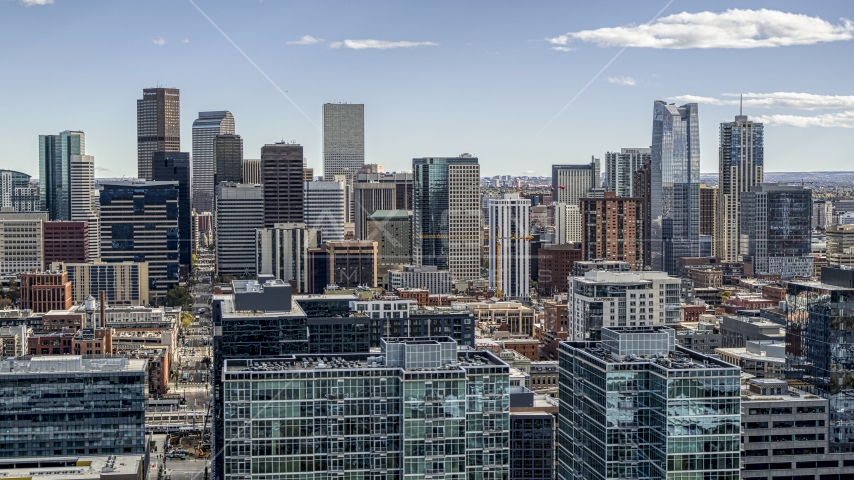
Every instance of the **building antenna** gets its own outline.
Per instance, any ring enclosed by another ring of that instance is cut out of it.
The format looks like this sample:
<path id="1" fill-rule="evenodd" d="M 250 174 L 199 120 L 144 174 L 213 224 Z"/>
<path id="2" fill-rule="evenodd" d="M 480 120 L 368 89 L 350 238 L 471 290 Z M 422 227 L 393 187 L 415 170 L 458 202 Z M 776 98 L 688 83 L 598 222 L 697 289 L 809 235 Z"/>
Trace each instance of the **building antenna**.
<path id="1" fill-rule="evenodd" d="M 742 109 L 743 111 L 743 94 L 740 94 L 740 109 L 739 116 L 743 116 Z"/>

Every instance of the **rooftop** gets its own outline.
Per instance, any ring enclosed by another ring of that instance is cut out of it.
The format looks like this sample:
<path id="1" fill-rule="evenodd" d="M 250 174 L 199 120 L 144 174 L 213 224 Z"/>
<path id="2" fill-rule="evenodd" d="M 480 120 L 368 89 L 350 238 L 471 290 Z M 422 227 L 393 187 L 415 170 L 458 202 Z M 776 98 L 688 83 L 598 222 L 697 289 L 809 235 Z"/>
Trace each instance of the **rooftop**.
<path id="1" fill-rule="evenodd" d="M 136 478 L 145 467 L 142 455 L 52 457 L 4 459 L 0 461 L 0 478 L 15 478 L 24 479 L 37 478 L 41 480 L 59 480 L 63 479 L 98 480 L 106 478 Z"/>
<path id="2" fill-rule="evenodd" d="M 356 370 L 374 368 L 392 368 L 410 371 L 450 371 L 457 370 L 461 367 L 470 366 L 504 365 L 504 363 L 496 360 L 485 352 L 460 350 L 457 354 L 457 361 L 441 367 L 431 368 L 413 368 L 391 367 L 386 364 L 384 355 L 378 354 L 349 354 L 340 356 L 304 354 L 275 358 L 254 360 L 240 359 L 230 359 L 225 361 L 225 372 L 273 372 L 296 371 L 331 371 Z"/>
<path id="3" fill-rule="evenodd" d="M 84 373 L 100 372 L 145 371 L 146 361 L 139 359 L 131 359 L 120 356 L 97 356 L 65 355 L 63 356 L 29 357 L 11 358 L 0 360 L 0 375 L 13 375 L 46 373 L 69 373 L 73 372 Z"/>

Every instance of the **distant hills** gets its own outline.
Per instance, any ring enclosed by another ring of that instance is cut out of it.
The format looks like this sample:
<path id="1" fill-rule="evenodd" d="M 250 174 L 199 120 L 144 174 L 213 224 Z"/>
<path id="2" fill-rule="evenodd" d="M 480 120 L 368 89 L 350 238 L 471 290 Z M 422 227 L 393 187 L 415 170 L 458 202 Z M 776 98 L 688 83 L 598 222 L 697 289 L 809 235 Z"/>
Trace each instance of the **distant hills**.
<path id="1" fill-rule="evenodd" d="M 766 183 L 803 183 L 811 185 L 813 188 L 822 186 L 843 185 L 850 185 L 854 184 L 854 171 L 822 171 L 818 172 L 765 172 L 764 179 Z M 718 184 L 718 173 L 700 173 L 700 181 L 711 186 Z"/>

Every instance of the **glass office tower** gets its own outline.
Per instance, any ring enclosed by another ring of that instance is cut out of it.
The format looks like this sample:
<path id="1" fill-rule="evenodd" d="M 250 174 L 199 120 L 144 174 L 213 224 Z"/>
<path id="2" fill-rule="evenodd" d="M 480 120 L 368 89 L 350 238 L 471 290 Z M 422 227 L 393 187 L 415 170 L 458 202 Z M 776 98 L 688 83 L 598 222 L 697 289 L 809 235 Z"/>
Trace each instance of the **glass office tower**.
<path id="1" fill-rule="evenodd" d="M 57 135 L 39 135 L 39 152 L 40 156 L 39 169 L 39 179 L 40 199 L 43 209 L 49 213 L 49 219 L 53 221 L 71 221 L 71 156 L 85 154 L 85 136 L 83 132 L 77 131 L 64 131 Z"/>
<path id="2" fill-rule="evenodd" d="M 559 347 L 560 397 L 558 444 L 558 480 L 635 479 L 687 479 L 739 480 L 740 418 L 740 368 L 675 345 L 675 331 L 667 327 L 603 327 L 601 342 L 562 342 Z"/>
<path id="3" fill-rule="evenodd" d="M 250 475 L 272 479 L 305 480 L 343 478 L 367 480 L 441 479 L 509 480 L 509 367 L 491 353 L 480 351 L 457 351 L 457 344 L 451 338 L 406 338 L 382 344 L 381 352 L 338 356 L 290 355 L 277 358 L 226 360 L 222 371 L 224 443 L 222 469 L 215 478 L 242 479 Z"/>
<path id="4" fill-rule="evenodd" d="M 652 270 L 665 271 L 672 275 L 678 274 L 678 258 L 699 256 L 699 195 L 700 155 L 698 113 L 698 104 L 690 103 L 679 107 L 657 100 L 654 105 L 654 114 L 651 157 L 650 213 L 651 217 L 650 240 Z"/>

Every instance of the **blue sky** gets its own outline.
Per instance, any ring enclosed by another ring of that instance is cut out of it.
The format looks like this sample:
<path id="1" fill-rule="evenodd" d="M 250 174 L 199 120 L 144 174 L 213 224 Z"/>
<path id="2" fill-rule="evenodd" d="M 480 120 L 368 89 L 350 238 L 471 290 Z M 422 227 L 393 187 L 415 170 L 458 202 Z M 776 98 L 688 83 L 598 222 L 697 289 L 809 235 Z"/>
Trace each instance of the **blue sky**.
<path id="1" fill-rule="evenodd" d="M 237 133 L 244 137 L 245 158 L 259 158 L 261 145 L 281 140 L 303 143 L 310 166 L 321 169 L 321 109 L 324 102 L 346 101 L 366 104 L 366 162 L 385 164 L 387 170 L 409 170 L 412 157 L 456 155 L 467 151 L 479 157 L 483 174 L 549 174 L 551 163 L 580 163 L 622 147 L 649 146 L 653 100 L 700 100 L 701 160 L 703 172 L 717 171 L 718 124 L 739 113 L 731 94 L 752 93 L 744 113 L 766 119 L 766 171 L 852 170 L 854 113 L 852 43 L 854 9 L 849 2 L 671 2 L 654 23 L 644 27 L 668 2 L 339 2 L 252 0 L 193 0 L 307 115 L 307 119 L 187 0 L 131 2 L 83 0 L 0 0 L 0 83 L 5 93 L 0 100 L 0 166 L 38 175 L 38 135 L 81 128 L 102 177 L 136 175 L 136 102 L 143 88 L 159 85 L 181 88 L 182 150 L 191 151 L 191 126 L 199 111 L 228 109 L 234 114 Z M 613 62 L 555 119 L 556 114 L 613 58 Z M 294 44 L 307 35 L 318 41 Z M 726 13 L 735 7 L 752 11 Z"/>

